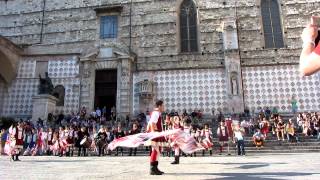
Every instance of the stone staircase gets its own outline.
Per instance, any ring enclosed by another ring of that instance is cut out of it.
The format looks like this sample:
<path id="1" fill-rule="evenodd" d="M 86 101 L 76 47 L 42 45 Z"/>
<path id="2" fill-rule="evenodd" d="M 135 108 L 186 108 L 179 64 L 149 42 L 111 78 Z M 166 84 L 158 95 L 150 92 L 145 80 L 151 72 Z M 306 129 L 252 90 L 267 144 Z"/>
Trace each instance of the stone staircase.
<path id="1" fill-rule="evenodd" d="M 253 144 L 251 137 L 245 137 L 245 149 L 247 155 L 253 154 L 258 155 L 256 154 L 270 153 L 274 154 L 285 153 L 309 153 L 313 152 L 320 153 L 320 141 L 315 137 L 306 137 L 302 134 L 298 134 L 298 143 L 289 143 L 285 138 L 285 141 L 278 141 L 274 134 L 272 137 L 270 133 L 268 138 L 265 142 L 264 147 L 258 150 Z M 149 151 L 144 147 L 138 147 L 136 156 L 149 156 Z M 219 155 L 219 148 L 218 139 L 214 137 L 214 144 L 212 156 L 216 156 Z M 231 143 L 230 146 L 230 154 L 233 155 L 237 154 L 237 150 L 235 144 Z M 128 156 L 129 152 L 129 148 L 123 148 L 123 156 Z M 201 157 L 203 152 L 197 152 L 197 156 Z M 204 156 L 210 156 L 209 152 L 206 151 Z M 89 156 L 93 156 L 96 154 L 90 151 Z M 225 146 L 223 154 L 227 154 Z M 111 152 L 111 156 L 115 156 L 115 152 Z M 77 155 L 77 150 L 75 150 L 74 155 Z M 118 155 L 121 156 L 120 150 Z M 168 156 L 164 153 L 163 154 L 164 156 Z"/>
<path id="2" fill-rule="evenodd" d="M 252 138 L 250 137 L 245 137 L 245 147 L 246 153 L 250 154 L 269 153 L 297 153 L 316 152 L 320 152 L 320 141 L 317 140 L 316 137 L 305 137 L 301 134 L 298 134 L 298 142 L 296 143 L 292 143 L 288 142 L 285 138 L 285 141 L 278 141 L 276 137 L 275 136 L 271 137 L 269 136 L 265 142 L 263 148 L 259 149 L 257 149 L 253 143 Z M 229 148 L 231 153 L 236 153 L 236 147 L 233 143 L 233 146 Z M 214 144 L 216 148 L 213 149 L 216 149 L 220 146 L 217 142 L 217 139 L 214 139 L 215 143 Z"/>
<path id="3" fill-rule="evenodd" d="M 304 153 L 313 152 L 320 153 L 320 140 L 317 140 L 317 137 L 306 137 L 301 133 L 297 133 L 298 141 L 297 143 L 289 143 L 285 137 L 285 141 L 278 141 L 275 134 L 269 133 L 267 139 L 264 144 L 264 147 L 258 150 L 253 143 L 251 136 L 245 136 L 245 149 L 247 154 L 254 154 L 271 153 L 275 154 L 282 153 Z M 212 156 L 215 156 L 219 154 L 219 145 L 217 137 L 213 138 L 214 143 L 213 152 Z M 150 152 L 146 150 L 146 147 L 139 147 L 137 150 L 137 156 L 148 156 Z M 234 155 L 237 154 L 236 144 L 230 143 L 230 154 Z M 286 123 L 289 118 L 295 117 L 290 114 L 285 114 L 281 115 Z M 211 118 L 205 118 L 200 123 L 202 124 L 207 123 L 211 125 Z M 129 153 L 129 149 L 124 147 L 124 156 L 127 156 Z M 216 131 L 217 124 L 214 124 L 213 133 L 217 132 Z M 223 154 L 227 154 L 227 147 L 224 147 L 224 151 Z M 202 152 L 197 152 L 197 156 L 202 156 Z M 205 152 L 205 156 L 210 156 L 209 152 Z M 88 155 L 95 155 L 92 152 Z M 114 156 L 115 152 L 112 152 L 112 156 Z M 75 151 L 74 155 L 78 154 Z"/>

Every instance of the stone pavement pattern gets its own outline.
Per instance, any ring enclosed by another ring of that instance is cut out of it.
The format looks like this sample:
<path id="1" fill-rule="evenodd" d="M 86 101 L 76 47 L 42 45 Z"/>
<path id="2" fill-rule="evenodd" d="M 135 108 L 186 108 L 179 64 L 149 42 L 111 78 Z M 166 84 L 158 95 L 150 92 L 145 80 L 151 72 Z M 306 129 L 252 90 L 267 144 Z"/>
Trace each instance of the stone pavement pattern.
<path id="1" fill-rule="evenodd" d="M 298 154 L 274 154 L 252 155 L 244 157 L 227 156 L 186 158 L 181 158 L 181 165 L 171 165 L 172 158 L 160 158 L 160 169 L 166 172 L 164 176 L 152 176 L 148 175 L 149 165 L 147 157 L 81 157 L 82 158 L 75 157 L 69 158 L 65 157 L 61 158 L 57 157 L 21 157 L 22 162 L 10 162 L 6 156 L 0 157 L 0 179 L 5 180 L 22 179 L 39 180 L 44 179 L 48 180 L 53 179 L 65 179 L 63 180 L 76 179 L 86 180 L 91 179 L 117 179 L 128 180 L 133 179 L 137 180 L 146 179 L 179 179 L 183 180 L 190 179 L 241 179 L 245 180 L 258 179 L 320 179 L 320 153 L 311 153 L 305 154 L 302 153 Z M 13 172 L 23 175 L 22 178 Z"/>

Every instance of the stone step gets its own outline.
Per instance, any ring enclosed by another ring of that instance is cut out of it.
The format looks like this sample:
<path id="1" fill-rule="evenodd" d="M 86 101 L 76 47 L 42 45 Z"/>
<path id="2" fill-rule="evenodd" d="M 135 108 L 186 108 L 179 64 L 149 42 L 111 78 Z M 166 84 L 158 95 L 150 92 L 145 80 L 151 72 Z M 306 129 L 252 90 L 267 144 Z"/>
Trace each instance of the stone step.
<path id="1" fill-rule="evenodd" d="M 320 146 L 298 146 L 294 147 L 290 146 L 286 147 L 278 146 L 265 146 L 262 148 L 260 149 L 267 150 L 288 150 L 290 149 L 294 150 L 307 149 L 319 149 L 320 151 Z M 256 150 L 257 148 L 253 146 L 249 147 L 245 147 L 246 149 L 251 150 Z M 229 148 L 231 149 L 236 149 L 236 147 L 234 146 L 232 147 Z"/>
<path id="2" fill-rule="evenodd" d="M 291 147 L 303 147 L 316 146 L 320 146 L 320 144 L 303 144 L 299 145 L 301 144 L 293 145 L 288 145 L 284 144 L 286 145 L 281 144 L 275 145 L 265 143 L 264 145 L 267 147 L 280 147 L 284 148 Z M 251 143 L 252 144 L 248 143 L 250 144 L 245 144 L 246 147 L 255 147 L 255 145 Z M 219 144 L 214 144 L 215 147 L 219 147 Z M 233 145 L 235 146 L 234 143 Z"/>
<path id="3" fill-rule="evenodd" d="M 292 147 L 284 149 L 280 147 L 266 147 L 259 149 L 258 149 L 254 147 L 246 147 L 245 149 L 247 154 L 252 154 L 271 153 L 277 154 L 280 153 L 302 153 L 315 152 L 320 153 L 320 148 L 319 146 L 315 146 L 307 147 L 303 146 L 305 147 L 297 148 Z M 138 148 L 136 156 L 149 156 L 149 151 L 145 151 L 144 148 Z M 237 150 L 235 147 L 230 147 L 229 151 L 232 155 L 236 154 Z M 129 152 L 128 148 L 124 148 L 123 155 L 124 156 L 128 156 Z M 217 156 L 219 154 L 219 150 L 214 148 L 213 151 L 213 156 Z M 90 156 L 96 156 L 95 152 L 90 151 L 88 154 Z M 202 156 L 202 151 L 198 151 L 197 153 L 196 151 L 196 155 L 200 157 Z M 209 152 L 205 150 L 205 156 L 209 156 Z M 77 150 L 74 151 L 74 156 L 78 155 L 77 154 Z M 114 153 L 113 151 L 111 156 L 115 156 L 115 151 Z M 224 154 L 226 154 L 226 147 L 224 150 Z M 119 156 L 122 156 L 120 152 L 119 150 Z M 162 153 L 163 156 L 166 153 Z"/>
<path id="4" fill-rule="evenodd" d="M 279 142 L 277 139 L 269 139 L 265 140 L 265 142 L 272 143 L 283 143 L 287 142 L 287 140 L 285 137 L 285 141 L 280 140 Z M 314 139 L 308 139 L 298 138 L 298 141 L 301 142 L 320 142 L 320 140 Z M 247 142 L 253 142 L 252 138 L 245 138 L 244 141 Z M 218 139 L 213 139 L 213 142 L 217 142 L 217 143 L 219 142 Z"/>
<path id="5" fill-rule="evenodd" d="M 266 145 L 260 149 L 267 150 L 287 150 L 292 149 L 292 150 L 309 149 L 319 149 L 320 151 L 320 146 L 316 145 L 314 146 L 310 145 L 312 146 L 270 146 Z M 148 151 L 146 151 L 144 147 L 140 147 L 137 149 L 137 153 L 143 153 L 141 154 L 148 153 L 150 152 Z M 246 149 L 251 150 L 256 150 L 257 148 L 253 145 L 249 146 L 245 146 Z M 127 153 L 129 152 L 129 148 L 123 148 L 123 150 L 126 154 Z M 236 147 L 237 146 L 233 145 L 228 148 L 232 149 L 236 149 Z M 219 149 L 219 146 L 215 146 L 214 145 L 213 150 L 215 150 Z M 77 149 L 75 149 L 74 152 L 77 152 Z M 228 147 L 224 147 L 225 150 Z"/>
<path id="6" fill-rule="evenodd" d="M 320 153 L 320 149 L 289 149 L 285 150 L 267 149 L 248 149 L 246 148 L 245 150 L 247 154 L 252 154 L 271 153 L 277 154 L 281 153 Z M 136 156 L 149 156 L 149 153 L 147 152 L 137 152 Z M 236 149 L 230 149 L 230 154 L 234 155 L 238 152 L 237 151 Z M 214 150 L 211 156 L 215 156 L 219 155 L 219 152 L 216 150 L 215 152 Z M 199 151 L 195 154 L 199 157 L 203 156 L 202 155 L 202 153 L 203 152 Z M 124 151 L 123 154 L 123 156 L 128 156 L 129 152 L 128 151 Z M 207 150 L 205 153 L 205 156 L 210 156 L 209 152 Z M 94 156 L 96 155 L 92 152 L 88 155 L 90 156 Z M 110 156 L 115 156 L 113 151 L 112 155 L 107 155 Z M 225 154 L 227 153 L 225 149 L 223 153 Z M 118 156 L 122 156 L 120 152 Z M 166 156 L 166 154 L 162 154 L 162 156 Z M 173 157 L 172 154 L 171 157 Z"/>
<path id="7" fill-rule="evenodd" d="M 310 137 L 301 136 L 297 136 L 299 140 L 310 141 L 308 140 L 313 141 L 317 141 L 317 137 L 314 136 Z M 272 137 L 270 136 L 265 140 L 270 141 L 278 141 L 277 138 L 278 137 Z M 245 141 L 249 141 L 252 140 L 252 136 L 250 137 L 247 136 L 245 137 L 244 138 Z M 215 137 L 211 139 L 213 139 L 213 141 L 218 141 L 219 139 Z M 285 139 L 287 139 L 286 137 L 285 135 Z"/>

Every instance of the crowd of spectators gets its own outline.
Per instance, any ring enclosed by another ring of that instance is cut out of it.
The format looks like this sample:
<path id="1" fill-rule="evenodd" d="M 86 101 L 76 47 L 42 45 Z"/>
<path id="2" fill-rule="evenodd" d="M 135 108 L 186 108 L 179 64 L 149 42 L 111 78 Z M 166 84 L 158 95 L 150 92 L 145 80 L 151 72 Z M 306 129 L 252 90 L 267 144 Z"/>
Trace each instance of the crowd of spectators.
<path id="1" fill-rule="evenodd" d="M 73 151 L 78 149 L 78 156 L 91 154 L 92 155 L 103 155 L 112 154 L 116 155 L 128 153 L 128 155 L 136 155 L 137 149 L 129 149 L 117 148 L 115 152 L 111 152 L 107 151 L 106 147 L 113 139 L 142 132 L 145 132 L 146 126 L 151 116 L 149 111 L 139 114 L 135 119 L 128 116 L 124 119 L 120 120 L 116 118 L 115 108 L 112 108 L 111 113 L 107 115 L 106 110 L 97 108 L 95 111 L 88 113 L 86 109 L 82 107 L 77 114 L 64 115 L 63 113 L 56 115 L 49 114 L 47 122 L 40 119 L 35 123 L 28 120 L 24 121 L 20 120 L 23 125 L 24 131 L 24 145 L 25 155 L 73 155 Z M 229 121 L 228 136 L 228 141 L 235 144 L 238 139 L 234 137 L 240 134 L 234 134 L 235 130 L 239 131 L 243 136 L 252 136 L 254 145 L 258 148 L 265 146 L 265 140 L 274 135 L 278 141 L 287 141 L 291 143 L 296 143 L 299 141 L 297 133 L 301 133 L 305 136 L 317 136 L 320 140 L 320 117 L 319 113 L 299 113 L 295 119 L 283 119 L 278 113 L 276 109 L 272 109 L 266 108 L 255 117 L 246 112 L 241 116 L 224 116 L 222 112 L 215 113 L 211 121 L 204 121 L 202 110 L 195 110 L 189 113 L 185 110 L 181 113 L 171 111 L 163 113 L 163 124 L 165 129 L 170 129 L 169 117 L 178 115 L 181 120 L 181 126 L 183 126 L 184 130 L 196 139 L 201 139 L 203 135 L 202 130 L 209 129 L 211 133 L 212 139 L 217 138 L 219 132 L 215 133 L 222 121 Z M 58 148 L 64 145 L 58 144 L 57 148 L 51 148 L 55 140 L 61 142 L 63 137 L 69 141 L 67 147 L 62 151 Z M 4 145 L 8 136 L 8 129 L 1 129 L 1 144 L 0 149 L 2 154 Z M 85 138 L 90 139 L 89 144 L 86 141 L 86 146 L 80 144 Z M 165 153 L 170 156 L 170 147 Z M 241 146 L 244 152 L 244 143 L 241 141 Z M 212 148 L 210 150 L 210 154 L 212 154 Z"/>

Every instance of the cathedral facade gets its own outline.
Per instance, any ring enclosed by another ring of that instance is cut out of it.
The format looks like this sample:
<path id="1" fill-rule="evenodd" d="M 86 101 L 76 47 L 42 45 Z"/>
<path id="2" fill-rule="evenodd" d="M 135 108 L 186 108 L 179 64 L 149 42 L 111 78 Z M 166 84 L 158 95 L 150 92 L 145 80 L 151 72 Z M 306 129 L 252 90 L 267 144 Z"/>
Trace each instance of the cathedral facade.
<path id="1" fill-rule="evenodd" d="M 116 108 L 118 117 L 133 116 L 151 109 L 155 99 L 164 99 L 167 109 L 180 112 L 184 110 L 190 111 L 197 109 L 209 115 L 213 110 L 227 113 L 242 113 L 245 108 L 255 112 L 267 107 L 271 108 L 276 107 L 279 112 L 291 112 L 292 100 L 297 100 L 298 110 L 303 111 L 320 110 L 320 81 L 317 76 L 301 77 L 298 71 L 299 56 L 301 49 L 300 34 L 312 15 L 320 15 L 319 2 L 294 0 L 112 0 L 7 0 L 0 3 L 0 116 L 30 117 L 32 113 L 32 97 L 38 94 L 39 74 L 42 78 L 47 71 L 54 86 L 54 95 L 59 99 L 55 113 L 75 113 L 82 107 L 92 110 L 98 107 Z"/>

